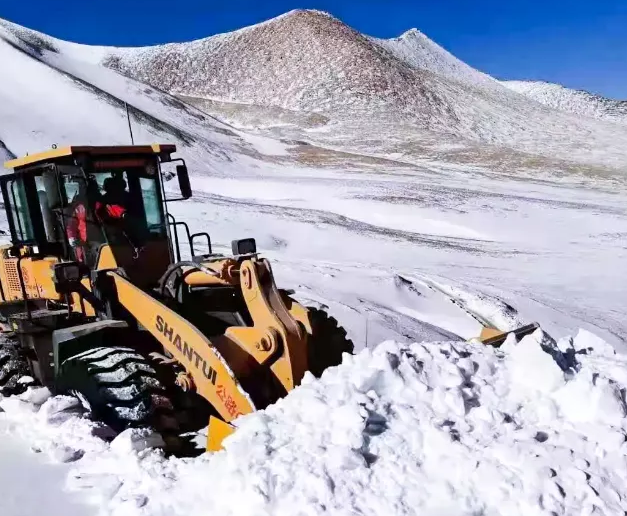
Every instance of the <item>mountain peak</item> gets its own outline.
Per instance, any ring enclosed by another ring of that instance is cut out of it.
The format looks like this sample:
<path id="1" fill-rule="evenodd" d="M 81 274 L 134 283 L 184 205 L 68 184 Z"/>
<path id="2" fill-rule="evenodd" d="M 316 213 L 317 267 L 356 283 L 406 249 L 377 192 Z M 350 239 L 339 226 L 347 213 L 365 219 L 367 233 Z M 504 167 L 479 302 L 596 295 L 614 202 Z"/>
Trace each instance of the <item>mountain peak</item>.
<path id="1" fill-rule="evenodd" d="M 324 16 L 330 18 L 334 18 L 329 12 L 316 9 L 294 9 L 287 12 L 282 15 L 282 17 L 299 16 Z"/>
<path id="2" fill-rule="evenodd" d="M 309 22 L 314 21 L 320 22 L 323 21 L 330 21 L 342 23 L 341 21 L 328 12 L 315 9 L 294 9 L 269 20 L 266 22 L 272 24 L 273 22 L 288 21 Z"/>
<path id="3" fill-rule="evenodd" d="M 408 39 L 421 37 L 426 37 L 421 31 L 416 28 L 411 28 L 403 33 L 398 39 Z"/>

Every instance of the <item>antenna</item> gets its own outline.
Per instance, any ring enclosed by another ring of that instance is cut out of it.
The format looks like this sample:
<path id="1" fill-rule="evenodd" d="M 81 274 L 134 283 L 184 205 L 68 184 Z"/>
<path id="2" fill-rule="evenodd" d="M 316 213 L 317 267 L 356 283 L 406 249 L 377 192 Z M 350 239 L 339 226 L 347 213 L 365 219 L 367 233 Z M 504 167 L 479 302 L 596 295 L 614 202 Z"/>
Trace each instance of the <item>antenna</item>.
<path id="1" fill-rule="evenodd" d="M 125 102 L 126 113 L 127 117 L 129 131 L 131 140 L 131 144 L 134 145 L 134 139 L 132 130 L 130 114 L 129 107 L 127 102 Z"/>

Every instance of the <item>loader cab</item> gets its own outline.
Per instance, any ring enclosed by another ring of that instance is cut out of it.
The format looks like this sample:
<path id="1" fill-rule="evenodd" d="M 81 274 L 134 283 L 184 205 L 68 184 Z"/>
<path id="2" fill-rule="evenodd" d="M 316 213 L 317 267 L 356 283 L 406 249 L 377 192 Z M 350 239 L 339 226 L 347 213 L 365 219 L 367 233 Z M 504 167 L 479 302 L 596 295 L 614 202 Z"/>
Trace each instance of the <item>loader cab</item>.
<path id="1" fill-rule="evenodd" d="M 83 262 L 90 270 L 121 267 L 138 285 L 151 286 L 180 254 L 178 239 L 172 239 L 171 229 L 173 218 L 168 213 L 161 164 L 176 161 L 182 162 L 177 168 L 182 199 L 190 198 L 191 192 L 186 168 L 182 160 L 173 160 L 171 154 L 176 150 L 174 146 L 154 145 L 125 147 L 68 147 L 8 162 L 6 166 L 14 169 L 14 173 L 0 177 L 0 183 L 13 246 L 41 256 L 55 256 L 62 260 Z"/>

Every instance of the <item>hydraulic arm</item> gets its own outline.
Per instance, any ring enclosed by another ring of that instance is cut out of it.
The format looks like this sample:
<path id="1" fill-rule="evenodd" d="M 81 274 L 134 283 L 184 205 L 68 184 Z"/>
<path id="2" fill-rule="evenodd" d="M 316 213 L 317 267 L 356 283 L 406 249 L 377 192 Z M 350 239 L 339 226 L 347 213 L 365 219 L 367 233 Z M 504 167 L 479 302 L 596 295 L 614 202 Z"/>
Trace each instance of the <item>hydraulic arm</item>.
<path id="1" fill-rule="evenodd" d="M 253 398 L 243 388 L 237 378 L 244 377 L 250 378 L 261 369 L 270 370 L 274 379 L 287 393 L 300 383 L 307 368 L 307 321 L 306 312 L 289 311 L 274 283 L 268 261 L 248 259 L 241 262 L 237 274 L 223 266 L 224 262 L 213 262 L 201 267 L 200 272 L 210 266 L 215 273 L 206 280 L 230 281 L 240 288 L 253 324 L 252 326 L 230 326 L 225 333 L 212 339 L 159 300 L 138 288 L 113 270 L 106 273 L 113 279 L 118 302 L 163 345 L 164 349 L 185 369 L 186 378 L 181 378 L 181 383 L 187 388 L 192 388 L 212 404 L 224 421 L 229 422 L 239 416 L 256 410 Z"/>

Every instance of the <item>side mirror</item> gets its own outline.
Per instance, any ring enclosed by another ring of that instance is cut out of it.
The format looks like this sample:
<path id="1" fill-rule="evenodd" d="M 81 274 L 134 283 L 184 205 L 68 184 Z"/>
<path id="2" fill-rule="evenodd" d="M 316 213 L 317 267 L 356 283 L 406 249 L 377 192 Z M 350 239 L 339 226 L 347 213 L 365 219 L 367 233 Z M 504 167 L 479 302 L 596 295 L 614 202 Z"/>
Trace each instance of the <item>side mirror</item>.
<path id="1" fill-rule="evenodd" d="M 183 199 L 188 199 L 192 197 L 192 191 L 188 171 L 186 165 L 178 165 L 176 168 L 176 172 L 178 177 L 179 185 L 180 189 Z"/>
<path id="2" fill-rule="evenodd" d="M 232 252 L 234 256 L 239 256 L 253 254 L 257 254 L 256 242 L 254 238 L 246 238 L 248 239 L 234 240 L 232 242 Z"/>

